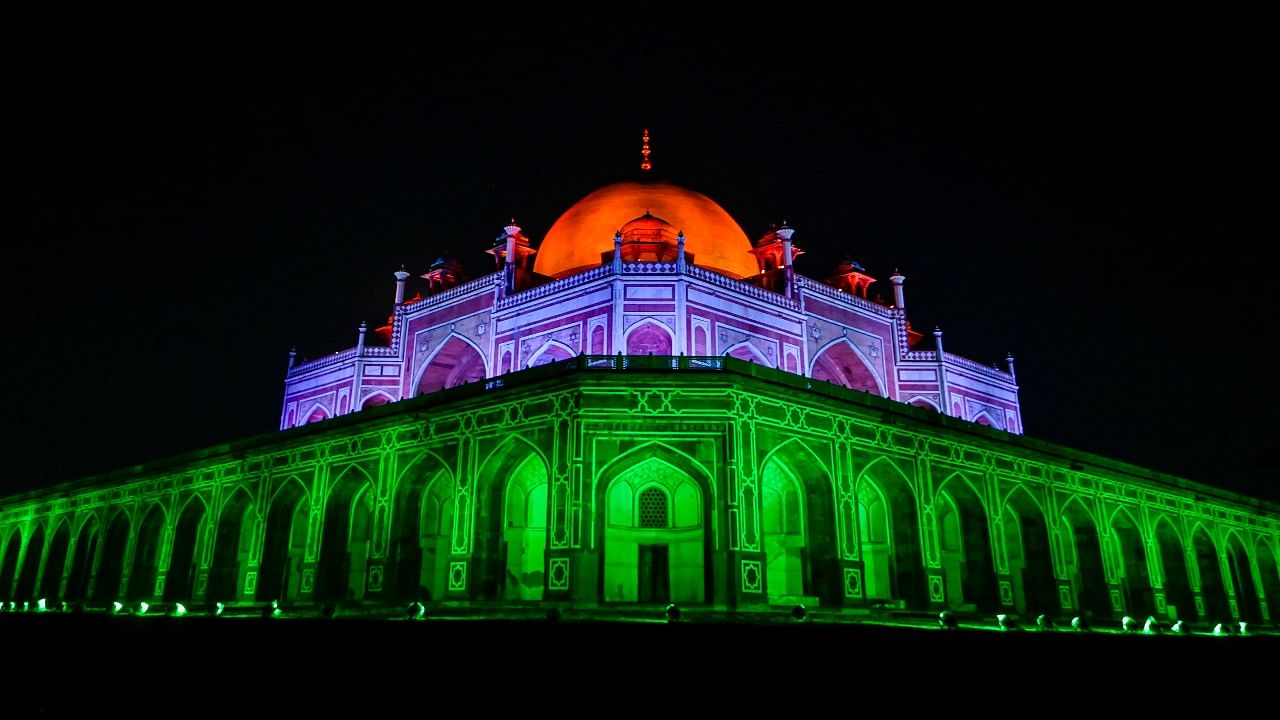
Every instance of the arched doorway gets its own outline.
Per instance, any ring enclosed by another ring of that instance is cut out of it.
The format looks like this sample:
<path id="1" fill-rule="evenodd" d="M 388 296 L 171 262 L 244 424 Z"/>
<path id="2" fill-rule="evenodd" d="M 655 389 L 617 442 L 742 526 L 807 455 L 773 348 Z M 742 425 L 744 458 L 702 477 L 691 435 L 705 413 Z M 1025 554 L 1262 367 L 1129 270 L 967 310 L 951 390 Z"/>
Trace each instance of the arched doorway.
<path id="1" fill-rule="evenodd" d="M 954 610 L 968 612 L 993 610 L 999 607 L 998 585 L 993 566 L 988 517 L 977 493 L 963 476 L 953 475 L 940 486 L 935 502 L 935 511 L 939 528 L 940 556 L 943 572 L 944 591 L 947 605 Z"/>
<path id="2" fill-rule="evenodd" d="M 652 320 L 647 320 L 639 323 L 629 331 L 625 340 L 627 355 L 644 355 L 667 356 L 673 355 L 673 342 L 671 334 L 665 327 Z"/>
<path id="3" fill-rule="evenodd" d="M 454 478 L 435 455 L 423 455 L 402 473 L 396 493 L 394 523 L 394 539 L 396 592 L 401 599 L 416 599 L 423 602 L 442 599 L 446 593 L 454 510 Z"/>
<path id="4" fill-rule="evenodd" d="M 64 520 L 59 523 L 52 536 L 40 589 L 37 595 L 52 601 L 60 598 L 61 587 L 70 541 L 70 531 L 68 522 Z"/>
<path id="5" fill-rule="evenodd" d="M 486 375 L 486 365 L 483 357 L 473 345 L 456 335 L 451 335 L 432 356 L 427 365 L 420 374 L 416 389 L 415 396 L 433 392 L 484 379 Z"/>
<path id="6" fill-rule="evenodd" d="M 100 603 L 115 601 L 119 595 L 131 524 L 125 511 L 117 511 L 107 527 L 101 563 L 94 582 L 94 600 Z"/>
<path id="7" fill-rule="evenodd" d="M 877 460 L 861 473 L 856 486 L 859 532 L 864 569 L 863 580 L 865 597 L 872 603 L 899 599 L 907 608 L 922 609 L 928 606 L 928 596 L 925 584 L 914 490 L 899 470 L 886 460 Z"/>
<path id="8" fill-rule="evenodd" d="M 1041 614 L 1056 615 L 1060 610 L 1048 532 L 1041 507 L 1024 488 L 1018 487 L 1007 498 L 1004 513 L 1006 551 L 1015 607 L 1024 617 L 1033 618 Z"/>
<path id="9" fill-rule="evenodd" d="M 1112 519 L 1113 536 L 1116 543 L 1116 567 L 1122 586 L 1126 610 L 1129 614 L 1139 618 L 1145 618 L 1155 613 L 1153 593 L 1145 552 L 1145 543 L 1137 523 L 1127 510 L 1122 508 L 1116 511 Z"/>
<path id="10" fill-rule="evenodd" d="M 1194 596 L 1190 587 L 1184 547 L 1175 529 L 1169 519 L 1162 517 L 1156 524 L 1156 538 L 1163 569 L 1163 582 L 1166 598 L 1166 613 L 1170 618 L 1189 620 L 1195 618 Z"/>
<path id="11" fill-rule="evenodd" d="M 22 535 L 20 530 L 15 529 L 8 537 L 4 547 L 3 561 L 0 565 L 0 600 L 9 600 L 12 596 L 22 542 Z"/>
<path id="12" fill-rule="evenodd" d="M 1236 533 L 1230 532 L 1227 538 L 1227 560 L 1241 620 L 1252 623 L 1260 623 L 1262 619 L 1256 584 L 1253 575 L 1247 550 Z"/>
<path id="13" fill-rule="evenodd" d="M 298 479 L 290 477 L 277 489 L 268 506 L 263 554 L 256 598 L 261 601 L 296 601 L 300 597 L 302 572 L 306 549 L 310 515 L 310 496 Z"/>
<path id="14" fill-rule="evenodd" d="M 81 527 L 77 537 L 67 589 L 67 599 L 73 601 L 88 599 L 91 580 L 99 549 L 99 536 L 97 519 L 91 516 Z"/>
<path id="15" fill-rule="evenodd" d="M 1231 620 L 1228 600 L 1223 582 L 1216 545 L 1202 526 L 1198 526 L 1193 534 L 1193 547 L 1199 572 L 1201 595 L 1204 607 L 1204 612 L 1200 619 L 1209 623 L 1227 622 Z"/>
<path id="16" fill-rule="evenodd" d="M 194 494 L 187 502 L 179 515 L 174 534 L 169 569 L 166 578 L 164 597 L 167 601 L 191 600 L 194 596 L 194 582 L 198 565 L 197 550 L 207 514 L 207 508 L 203 500 Z"/>
<path id="17" fill-rule="evenodd" d="M 236 602 L 249 599 L 244 590 L 244 579 L 251 553 L 254 534 L 253 502 L 249 494 L 243 487 L 237 486 L 223 505 L 218 515 L 214 546 L 213 561 L 208 582 L 207 599 L 211 602 Z"/>
<path id="18" fill-rule="evenodd" d="M 42 525 L 37 525 L 32 532 L 27 544 L 27 552 L 22 562 L 22 566 L 14 594 L 15 600 L 33 601 L 45 545 L 45 533 Z"/>
<path id="19" fill-rule="evenodd" d="M 547 534 L 548 470 L 541 456 L 525 441 L 513 438 L 506 441 L 489 456 L 477 476 L 473 590 L 478 599 L 540 599 L 545 585 L 545 551 Z"/>
<path id="20" fill-rule="evenodd" d="M 838 564 L 833 486 L 825 463 L 800 442 L 792 440 L 779 447 L 766 461 L 761 471 L 762 532 L 766 557 L 765 587 L 772 602 L 792 603 L 804 598 L 821 606 L 837 607 L 843 602 L 843 589 Z"/>
<path id="21" fill-rule="evenodd" d="M 154 597 L 162 535 L 165 524 L 165 514 L 163 508 L 156 502 L 144 516 L 139 528 L 135 549 L 133 567 L 129 580 L 127 598 L 132 601 L 149 600 Z"/>
<path id="22" fill-rule="evenodd" d="M 373 481 L 365 471 L 357 467 L 348 467 L 333 484 L 326 505 L 317 582 L 317 592 L 322 599 L 338 601 L 358 601 L 365 598 L 367 567 L 371 546 L 374 499 Z"/>
<path id="23" fill-rule="evenodd" d="M 605 486 L 604 570 L 603 593 L 606 602 L 631 602 L 654 603 L 677 602 L 700 603 L 706 600 L 703 493 L 697 483 L 683 470 L 657 456 L 648 456 L 615 475 Z"/>
<path id="24" fill-rule="evenodd" d="M 1275 554 L 1270 547 L 1267 537 L 1262 537 L 1256 544 L 1256 556 L 1262 587 L 1267 603 L 1271 625 L 1280 625 L 1280 568 L 1277 564 Z"/>
<path id="25" fill-rule="evenodd" d="M 842 338 L 824 347 L 811 363 L 810 375 L 814 380 L 825 381 L 855 390 L 863 391 L 878 395 L 883 395 L 875 374 L 848 340 Z"/>
<path id="26" fill-rule="evenodd" d="M 1097 528 L 1092 516 L 1079 500 L 1072 498 L 1063 507 L 1064 559 L 1068 576 L 1071 580 L 1075 605 L 1086 617 L 1103 618 L 1110 617 L 1113 612 L 1103 562 L 1102 550 Z"/>

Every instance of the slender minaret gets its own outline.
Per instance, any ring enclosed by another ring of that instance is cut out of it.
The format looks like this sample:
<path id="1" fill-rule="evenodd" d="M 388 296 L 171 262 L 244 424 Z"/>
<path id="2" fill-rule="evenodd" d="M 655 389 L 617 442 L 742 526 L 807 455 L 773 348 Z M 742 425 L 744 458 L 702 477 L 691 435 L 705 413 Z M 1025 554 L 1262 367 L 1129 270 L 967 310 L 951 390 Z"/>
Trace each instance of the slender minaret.
<path id="1" fill-rule="evenodd" d="M 940 401 L 942 405 L 942 413 L 945 415 L 951 415 L 950 401 L 948 395 L 945 375 L 946 371 L 944 361 L 944 353 L 942 336 L 944 332 L 936 325 L 933 334 L 935 338 L 938 369 L 938 377 Z"/>
<path id="2" fill-rule="evenodd" d="M 686 239 L 682 230 L 677 233 L 677 272 L 683 273 L 686 267 L 686 262 L 685 249 Z"/>
<path id="3" fill-rule="evenodd" d="M 1016 375 L 1014 358 L 1011 353 L 1007 353 L 1006 360 L 1008 371 L 1015 383 L 1017 379 Z"/>
<path id="4" fill-rule="evenodd" d="M 614 251 L 612 261 L 612 269 L 615 274 L 620 274 L 622 271 L 622 232 L 619 230 L 615 232 L 614 241 Z"/>
<path id="5" fill-rule="evenodd" d="M 795 231 L 784 220 L 781 226 L 774 232 L 782 240 L 783 248 L 783 262 L 785 282 L 785 295 L 790 298 L 795 298 L 795 277 L 793 265 L 793 256 L 792 237 Z"/>
<path id="6" fill-rule="evenodd" d="M 903 284 L 906 278 L 900 272 L 896 267 L 894 273 L 889 277 L 894 287 L 894 299 L 895 307 L 900 310 L 905 309 L 905 302 Z"/>
<path id="7" fill-rule="evenodd" d="M 405 270 L 405 266 L 402 264 L 400 269 L 394 273 L 397 282 L 395 298 L 395 306 L 403 305 L 407 278 L 411 275 Z"/>
<path id="8" fill-rule="evenodd" d="M 356 352 L 356 356 L 362 356 L 365 348 L 366 334 L 368 329 L 366 321 L 361 321 L 358 331 L 358 338 Z"/>
<path id="9" fill-rule="evenodd" d="M 649 131 L 646 127 L 643 132 L 642 143 L 642 161 L 640 167 L 642 171 L 647 172 L 651 171 L 652 167 L 650 159 L 651 150 L 650 147 L 650 138 Z"/>
<path id="10" fill-rule="evenodd" d="M 296 358 L 297 354 L 296 347 L 291 347 L 288 354 L 288 362 L 287 369 L 292 369 L 296 362 Z"/>

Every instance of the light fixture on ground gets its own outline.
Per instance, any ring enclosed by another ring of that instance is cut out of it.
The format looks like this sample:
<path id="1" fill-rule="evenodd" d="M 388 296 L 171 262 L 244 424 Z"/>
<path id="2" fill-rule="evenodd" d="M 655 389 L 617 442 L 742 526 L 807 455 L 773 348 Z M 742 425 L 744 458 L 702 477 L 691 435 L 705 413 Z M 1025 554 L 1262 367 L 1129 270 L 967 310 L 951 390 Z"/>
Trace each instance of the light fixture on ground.
<path id="1" fill-rule="evenodd" d="M 1036 618 L 1037 628 L 1042 631 L 1050 631 L 1055 629 L 1055 625 L 1053 619 L 1046 614 L 1041 614 Z"/>
<path id="2" fill-rule="evenodd" d="M 807 618 L 807 610 L 803 604 L 796 604 L 791 610 L 791 616 L 796 621 L 805 621 Z"/>
<path id="3" fill-rule="evenodd" d="M 959 627 L 957 618 L 955 616 L 952 612 L 948 610 L 940 611 L 938 621 L 941 628 L 948 629 L 955 629 Z"/>
<path id="4" fill-rule="evenodd" d="M 269 604 L 265 605 L 262 610 L 262 618 L 274 618 L 279 617 L 282 613 L 278 600 L 272 600 Z"/>
<path id="5" fill-rule="evenodd" d="M 36 608 L 36 612 L 43 612 L 47 611 L 47 603 L 45 598 L 41 598 L 37 601 Z"/>
<path id="6" fill-rule="evenodd" d="M 1218 636 L 1228 636 L 1232 634 L 1230 623 L 1218 623 L 1213 630 L 1213 635 Z"/>
<path id="7" fill-rule="evenodd" d="M 225 604 L 220 601 L 215 603 L 213 612 L 214 616 L 222 616 L 225 609 Z"/>
<path id="8" fill-rule="evenodd" d="M 1131 616 L 1126 615 L 1122 617 L 1121 623 L 1121 627 L 1124 632 L 1134 632 L 1137 628 L 1137 621 Z"/>
<path id="9" fill-rule="evenodd" d="M 1143 629 L 1143 634 L 1159 634 L 1163 632 L 1163 628 L 1159 621 L 1153 616 L 1148 616 L 1145 622 Z"/>
<path id="10" fill-rule="evenodd" d="M 415 601 L 410 603 L 406 609 L 406 618 L 413 620 L 421 620 L 425 615 L 425 607 L 421 602 Z"/>
<path id="11" fill-rule="evenodd" d="M 1081 632 L 1086 632 L 1091 629 L 1088 620 L 1083 616 L 1074 616 L 1071 622 L 1071 627 L 1075 630 Z"/>
<path id="12" fill-rule="evenodd" d="M 1182 620 L 1178 620 L 1171 626 L 1171 631 L 1176 634 L 1185 635 L 1189 635 L 1191 631 L 1189 624 Z"/>
<path id="13" fill-rule="evenodd" d="M 996 619 L 1001 630 L 1016 630 L 1020 629 L 1016 616 L 1010 614 L 1000 613 L 1002 614 L 997 614 Z"/>
<path id="14" fill-rule="evenodd" d="M 140 615 L 145 615 L 151 606 L 145 601 L 139 602 L 138 613 Z"/>
<path id="15" fill-rule="evenodd" d="M 1246 635 L 1248 631 L 1248 623 L 1245 621 L 1241 621 L 1238 623 L 1239 629 L 1239 635 Z"/>
<path id="16" fill-rule="evenodd" d="M 113 601 L 112 606 L 112 614 L 120 614 L 123 612 L 124 606 L 121 602 L 117 601 Z"/>
<path id="17" fill-rule="evenodd" d="M 173 610 L 173 615 L 179 617 L 185 616 L 188 612 L 186 607 L 181 603 L 176 603 Z"/>
<path id="18" fill-rule="evenodd" d="M 665 610 L 665 615 L 668 623 L 674 623 L 679 621 L 681 612 L 679 607 L 674 603 L 669 603 Z"/>

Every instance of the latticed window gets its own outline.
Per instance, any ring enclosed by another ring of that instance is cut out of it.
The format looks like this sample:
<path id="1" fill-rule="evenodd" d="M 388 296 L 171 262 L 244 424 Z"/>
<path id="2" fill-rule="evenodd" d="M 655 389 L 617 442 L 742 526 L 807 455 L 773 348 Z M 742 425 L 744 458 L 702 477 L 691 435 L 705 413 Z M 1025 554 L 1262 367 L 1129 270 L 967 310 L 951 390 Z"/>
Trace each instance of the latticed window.
<path id="1" fill-rule="evenodd" d="M 639 494 L 639 526 L 643 528 L 668 528 L 668 505 L 666 493 L 659 488 L 652 487 L 644 490 Z"/>

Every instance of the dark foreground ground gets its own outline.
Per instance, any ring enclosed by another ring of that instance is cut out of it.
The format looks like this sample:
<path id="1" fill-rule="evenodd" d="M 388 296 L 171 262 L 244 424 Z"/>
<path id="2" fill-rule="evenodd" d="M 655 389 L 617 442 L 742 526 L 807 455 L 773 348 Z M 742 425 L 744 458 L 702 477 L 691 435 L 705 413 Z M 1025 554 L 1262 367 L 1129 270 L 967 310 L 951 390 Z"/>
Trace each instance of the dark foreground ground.
<path id="1" fill-rule="evenodd" d="M 930 716 L 1123 714 L 1138 717 L 1154 710 L 1217 713 L 1230 708 L 1273 714 L 1280 671 L 1280 636 L 1191 637 L 970 629 L 955 630 L 824 621 L 820 618 L 743 622 L 685 616 L 680 622 L 614 622 L 567 618 L 557 620 L 304 618 L 111 616 L 104 614 L 0 614 L 0 718 L 92 711 L 147 717 L 293 717 L 298 711 L 331 717 L 529 714 L 539 716 L 717 716 L 726 711 L 821 718 L 885 712 Z"/>

